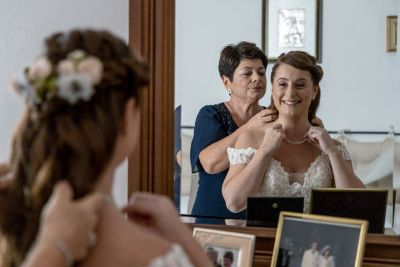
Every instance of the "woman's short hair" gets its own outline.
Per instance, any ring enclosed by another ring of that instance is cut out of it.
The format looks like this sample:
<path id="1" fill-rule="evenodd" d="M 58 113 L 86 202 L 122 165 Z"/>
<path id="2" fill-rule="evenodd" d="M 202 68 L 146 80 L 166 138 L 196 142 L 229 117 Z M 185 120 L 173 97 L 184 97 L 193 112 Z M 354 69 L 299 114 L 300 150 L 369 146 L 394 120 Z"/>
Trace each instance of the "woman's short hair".
<path id="1" fill-rule="evenodd" d="M 312 101 L 310 105 L 309 110 L 308 118 L 310 122 L 315 117 L 320 103 L 321 91 L 319 85 L 324 73 L 323 72 L 322 67 L 318 65 L 315 57 L 305 52 L 301 51 L 293 51 L 286 53 L 282 53 L 278 58 L 272 69 L 271 74 L 271 83 L 273 83 L 275 77 L 276 71 L 282 63 L 287 64 L 297 69 L 304 70 L 309 72 L 314 86 L 318 86 L 318 91 L 316 97 Z M 276 108 L 271 97 L 271 103 L 270 108 Z"/>
<path id="2" fill-rule="evenodd" d="M 268 62 L 267 56 L 264 53 L 264 52 L 253 43 L 242 41 L 236 45 L 232 44 L 225 46 L 222 50 L 220 54 L 219 64 L 218 66 L 220 77 L 227 76 L 232 82 L 234 72 L 240 63 L 244 59 L 260 59 L 264 67 L 267 68 Z"/>

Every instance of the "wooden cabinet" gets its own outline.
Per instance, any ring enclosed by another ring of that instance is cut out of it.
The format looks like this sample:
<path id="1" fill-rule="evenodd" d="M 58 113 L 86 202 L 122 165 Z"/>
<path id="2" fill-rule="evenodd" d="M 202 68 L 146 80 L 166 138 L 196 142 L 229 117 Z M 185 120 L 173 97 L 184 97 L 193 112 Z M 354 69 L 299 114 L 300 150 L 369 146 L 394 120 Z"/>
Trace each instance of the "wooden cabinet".
<path id="1" fill-rule="evenodd" d="M 400 266 L 400 236 L 373 234 L 367 234 L 366 245 L 364 253 L 364 262 L 363 266 L 370 267 L 389 267 Z M 256 235 L 256 240 L 253 264 L 254 267 L 269 267 L 271 262 L 275 238 L 276 229 L 272 228 L 241 227 L 210 225 L 187 224 L 191 227 L 199 227 L 219 230 L 236 232 Z"/>

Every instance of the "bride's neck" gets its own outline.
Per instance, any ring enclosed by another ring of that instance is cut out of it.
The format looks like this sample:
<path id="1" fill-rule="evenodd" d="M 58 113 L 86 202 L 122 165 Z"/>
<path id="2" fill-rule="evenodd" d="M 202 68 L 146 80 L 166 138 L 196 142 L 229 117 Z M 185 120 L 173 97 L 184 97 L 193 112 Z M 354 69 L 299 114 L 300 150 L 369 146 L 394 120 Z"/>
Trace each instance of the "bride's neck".
<path id="1" fill-rule="evenodd" d="M 287 137 L 296 140 L 304 138 L 304 136 L 309 129 L 310 129 L 311 125 L 308 121 L 304 120 L 291 120 L 280 118 L 278 118 L 277 123 L 280 123 L 285 130 Z"/>
<path id="2" fill-rule="evenodd" d="M 112 191 L 113 179 L 114 169 L 115 171 L 115 166 L 112 166 L 114 165 L 110 163 L 104 170 L 100 176 L 97 183 L 95 187 L 95 191 L 109 195 L 111 195 Z"/>

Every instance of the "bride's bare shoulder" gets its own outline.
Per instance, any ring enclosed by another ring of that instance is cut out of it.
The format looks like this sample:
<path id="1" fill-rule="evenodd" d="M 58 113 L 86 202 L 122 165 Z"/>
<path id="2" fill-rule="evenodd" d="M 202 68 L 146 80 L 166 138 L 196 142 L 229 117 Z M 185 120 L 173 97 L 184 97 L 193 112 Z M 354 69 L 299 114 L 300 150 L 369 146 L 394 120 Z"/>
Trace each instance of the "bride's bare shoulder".
<path id="1" fill-rule="evenodd" d="M 241 132 L 237 139 L 235 143 L 235 148 L 243 148 L 252 147 L 257 149 L 259 146 L 261 142 L 263 137 L 262 133 L 258 131 L 246 130 L 242 132 Z"/>
<path id="2" fill-rule="evenodd" d="M 91 266 L 146 266 L 150 263 L 152 259 L 159 257 L 167 253 L 170 247 L 168 242 L 146 228 L 136 223 L 127 220 L 114 205 L 108 204 L 101 213 L 100 220 L 97 227 L 97 241 L 95 246 L 90 252 L 89 256 L 80 266 L 88 267 Z"/>

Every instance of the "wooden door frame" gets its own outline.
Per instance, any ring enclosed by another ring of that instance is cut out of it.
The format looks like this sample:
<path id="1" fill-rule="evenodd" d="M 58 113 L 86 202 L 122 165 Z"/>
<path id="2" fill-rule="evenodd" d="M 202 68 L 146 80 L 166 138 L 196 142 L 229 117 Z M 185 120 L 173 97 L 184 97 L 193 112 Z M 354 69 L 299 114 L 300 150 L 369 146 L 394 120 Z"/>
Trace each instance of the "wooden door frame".
<path id="1" fill-rule="evenodd" d="M 129 157 L 128 162 L 128 192 L 129 196 L 133 191 L 144 191 L 158 193 L 173 196 L 173 162 L 174 118 L 173 114 L 174 104 L 174 64 L 175 0 L 129 0 L 129 44 L 135 54 L 144 59 L 149 64 L 150 82 L 147 90 L 142 90 L 139 98 L 141 105 L 141 123 L 140 140 L 136 154 Z"/>

